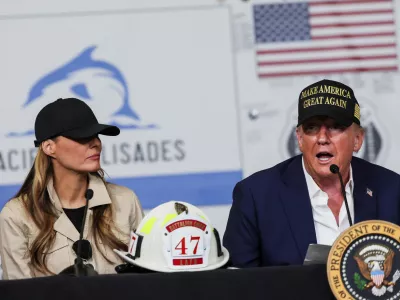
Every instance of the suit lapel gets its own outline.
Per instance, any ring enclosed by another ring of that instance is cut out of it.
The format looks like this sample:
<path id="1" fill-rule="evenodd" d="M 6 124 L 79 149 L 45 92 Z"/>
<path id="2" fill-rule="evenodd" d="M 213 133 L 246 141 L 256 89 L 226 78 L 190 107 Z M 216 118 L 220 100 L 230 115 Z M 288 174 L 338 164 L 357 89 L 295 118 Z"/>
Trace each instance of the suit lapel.
<path id="1" fill-rule="evenodd" d="M 98 177 L 89 174 L 89 184 L 88 188 L 93 190 L 93 197 L 89 201 L 88 208 L 83 235 L 83 239 L 88 239 L 91 227 L 93 220 L 93 208 L 99 206 L 106 205 L 110 205 L 112 202 L 108 192 L 106 186 L 103 181 L 103 180 Z"/>
<path id="2" fill-rule="evenodd" d="M 88 239 L 90 231 L 91 225 L 91 220 L 93 219 L 93 215 L 92 208 L 97 206 L 111 204 L 111 199 L 104 183 L 101 179 L 93 175 L 89 175 L 89 186 L 88 188 L 92 189 L 94 193 L 93 198 L 89 200 L 89 204 L 85 222 L 85 226 L 83 234 L 83 239 Z M 47 188 L 49 195 L 50 199 L 54 206 L 58 215 L 59 216 L 54 225 L 54 230 L 65 236 L 73 241 L 79 240 L 79 233 L 78 231 L 68 217 L 63 211 L 61 203 L 55 190 L 53 183 L 53 179 L 50 179 Z"/>
<path id="3" fill-rule="evenodd" d="M 292 161 L 285 172 L 282 176 L 284 186 L 280 192 L 280 197 L 284 207 L 293 237 L 295 239 L 300 256 L 304 258 L 306 254 L 309 244 L 317 242 L 312 212 L 312 208 L 305 178 L 302 166 L 302 156 L 298 156 Z"/>
<path id="4" fill-rule="evenodd" d="M 377 219 L 377 203 L 376 194 L 373 186 L 369 184 L 368 179 L 368 173 L 363 167 L 362 162 L 358 159 L 353 157 L 352 162 L 352 167 L 354 183 L 354 189 L 353 193 L 354 201 L 354 212 L 355 218 L 354 223 L 361 222 L 361 221 Z"/>
<path id="5" fill-rule="evenodd" d="M 54 206 L 58 217 L 53 226 L 54 230 L 65 236 L 71 240 L 75 241 L 79 239 L 79 233 L 73 224 L 64 212 L 61 203 L 55 190 L 53 183 L 53 179 L 51 178 L 47 186 L 47 189 L 50 199 Z"/>
<path id="6" fill-rule="evenodd" d="M 54 225 L 54 230 L 65 236 L 71 240 L 75 242 L 79 239 L 79 233 L 73 224 L 70 220 L 64 212 L 57 220 Z"/>

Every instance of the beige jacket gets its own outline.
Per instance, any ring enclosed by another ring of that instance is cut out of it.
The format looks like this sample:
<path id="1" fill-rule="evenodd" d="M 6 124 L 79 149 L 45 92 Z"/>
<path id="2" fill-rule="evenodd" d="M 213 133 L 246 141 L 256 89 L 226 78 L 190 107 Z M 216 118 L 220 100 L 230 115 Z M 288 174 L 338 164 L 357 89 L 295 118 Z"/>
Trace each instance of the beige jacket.
<path id="1" fill-rule="evenodd" d="M 143 210 L 137 197 L 133 191 L 124 187 L 109 183 L 105 185 L 101 179 L 90 175 L 89 180 L 89 187 L 94 193 L 93 197 L 89 202 L 89 206 L 83 238 L 89 240 L 92 246 L 93 258 L 87 262 L 92 263 L 99 274 L 115 273 L 115 266 L 123 263 L 111 248 L 103 248 L 106 256 L 114 262 L 113 265 L 107 262 L 96 247 L 92 236 L 87 234 L 91 232 L 92 208 L 101 205 L 112 204 L 115 216 L 114 221 L 124 235 L 117 236 L 128 245 L 130 237 L 130 231 L 136 229 L 143 217 Z M 41 273 L 31 267 L 28 252 L 29 248 L 40 230 L 33 222 L 24 209 L 21 199 L 15 197 L 5 205 L 0 214 L 0 252 L 3 271 L 3 279 L 18 279 L 50 275 Z M 58 217 L 54 225 L 56 233 L 56 239 L 47 257 L 47 265 L 50 271 L 57 274 L 74 263 L 76 255 L 72 248 L 73 243 L 79 239 L 79 233 L 63 211 L 60 201 L 55 191 L 51 180 L 47 187 L 50 198 L 55 207 Z"/>

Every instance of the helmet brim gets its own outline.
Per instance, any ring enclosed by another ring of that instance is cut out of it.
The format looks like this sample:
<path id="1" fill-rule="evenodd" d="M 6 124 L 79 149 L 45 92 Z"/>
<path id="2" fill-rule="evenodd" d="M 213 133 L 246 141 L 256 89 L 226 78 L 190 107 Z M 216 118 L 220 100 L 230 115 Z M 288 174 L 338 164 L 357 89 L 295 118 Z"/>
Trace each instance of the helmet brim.
<path id="1" fill-rule="evenodd" d="M 183 270 L 181 269 L 171 269 L 165 266 L 163 267 L 154 267 L 153 265 L 147 264 L 144 263 L 133 259 L 128 256 L 129 253 L 115 249 L 114 250 L 115 253 L 122 259 L 126 262 L 130 263 L 136 266 L 153 271 L 158 272 L 172 273 L 175 272 L 193 272 L 213 270 L 218 269 L 222 267 L 228 262 L 229 258 L 229 254 L 228 250 L 224 247 L 222 247 L 223 257 L 218 263 L 201 268 Z"/>

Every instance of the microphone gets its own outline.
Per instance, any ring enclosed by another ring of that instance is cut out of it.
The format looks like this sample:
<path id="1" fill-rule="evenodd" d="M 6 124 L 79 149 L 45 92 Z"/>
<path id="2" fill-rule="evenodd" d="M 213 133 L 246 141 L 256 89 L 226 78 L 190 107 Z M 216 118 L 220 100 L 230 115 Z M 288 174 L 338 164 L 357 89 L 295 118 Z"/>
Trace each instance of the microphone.
<path id="1" fill-rule="evenodd" d="M 334 174 L 338 174 L 341 186 L 342 195 L 343 195 L 347 213 L 348 218 L 349 222 L 349 225 L 352 226 L 353 224 L 347 200 L 345 189 L 340 171 L 338 166 L 334 164 L 333 164 L 331 165 L 330 166 L 330 171 Z"/>
<path id="2" fill-rule="evenodd" d="M 82 253 L 82 246 L 83 234 L 85 226 L 86 217 L 87 213 L 89 200 L 92 199 L 94 193 L 92 189 L 88 189 L 85 194 L 86 202 L 84 213 L 81 230 L 80 231 L 80 236 L 77 249 L 77 257 L 78 263 L 83 264 Z"/>
<path id="3" fill-rule="evenodd" d="M 86 250 L 91 252 L 91 248 L 90 244 L 87 240 L 83 240 L 83 235 L 88 207 L 89 201 L 93 196 L 94 193 L 92 189 L 88 189 L 85 194 L 86 203 L 82 223 L 82 227 L 81 227 L 79 240 L 74 243 L 77 243 L 77 249 L 76 253 L 77 257 L 75 260 L 74 264 L 68 267 L 58 274 L 62 275 L 66 275 L 75 277 L 88 276 L 95 276 L 99 274 L 93 269 L 95 268 L 90 264 L 84 264 L 82 256 L 82 246 L 83 242 L 86 242 L 85 247 L 86 245 Z"/>

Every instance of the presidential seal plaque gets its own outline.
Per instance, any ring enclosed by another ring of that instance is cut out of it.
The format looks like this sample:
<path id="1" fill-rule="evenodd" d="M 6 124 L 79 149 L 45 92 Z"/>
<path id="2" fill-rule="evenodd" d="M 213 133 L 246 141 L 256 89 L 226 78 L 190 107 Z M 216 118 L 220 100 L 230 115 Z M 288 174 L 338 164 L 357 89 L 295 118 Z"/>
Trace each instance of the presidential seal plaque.
<path id="1" fill-rule="evenodd" d="M 327 267 L 327 272 L 329 284 L 334 296 L 338 299 L 352 299 L 365 300 L 369 299 L 392 300 L 400 299 L 400 281 L 397 282 L 400 277 L 400 227 L 394 224 L 384 221 L 372 220 L 358 223 L 349 228 L 340 235 L 333 244 L 328 256 Z"/>

